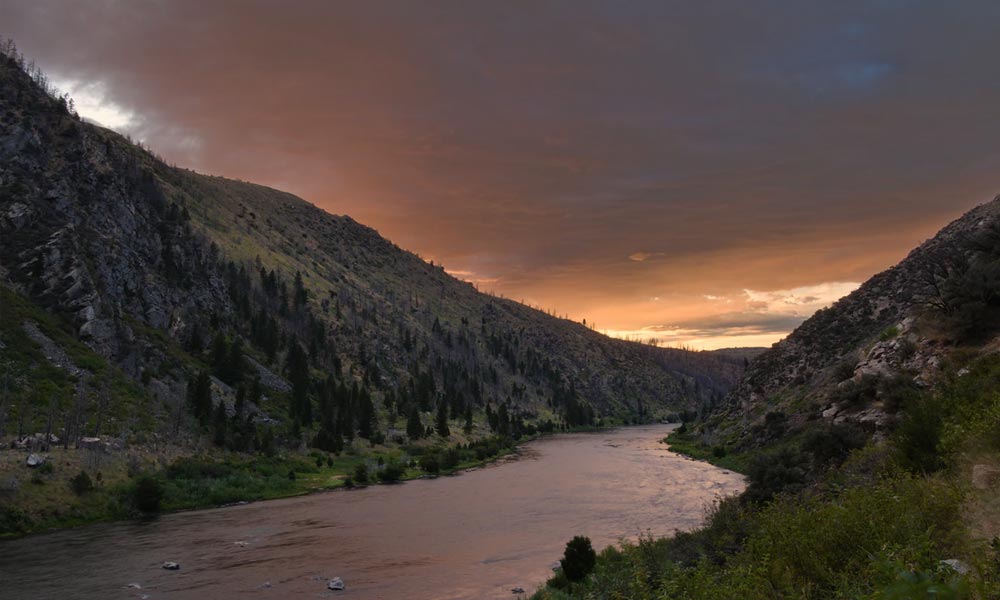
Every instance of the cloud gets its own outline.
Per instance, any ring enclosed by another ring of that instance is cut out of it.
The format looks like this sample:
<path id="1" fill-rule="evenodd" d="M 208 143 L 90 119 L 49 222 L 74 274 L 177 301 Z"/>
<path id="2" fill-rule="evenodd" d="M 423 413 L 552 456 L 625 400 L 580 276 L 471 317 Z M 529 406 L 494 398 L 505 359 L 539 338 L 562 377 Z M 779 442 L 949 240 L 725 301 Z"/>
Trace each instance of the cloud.
<path id="1" fill-rule="evenodd" d="M 683 345 L 703 349 L 743 346 L 762 345 L 768 346 L 786 336 L 806 319 L 820 309 L 828 306 L 858 287 L 856 282 L 829 282 L 792 289 L 760 291 L 744 290 L 743 299 L 744 309 L 705 315 L 670 323 L 649 325 L 629 330 L 613 330 L 610 335 L 643 341 L 655 340 L 664 345 Z M 714 302 L 724 299 L 710 294 L 703 294 L 704 298 Z"/>
<path id="2" fill-rule="evenodd" d="M 461 280 L 479 285 L 492 285 L 499 282 L 501 278 L 495 277 L 483 277 L 471 270 L 453 269 L 446 268 L 445 271 L 454 277 Z"/>
<path id="3" fill-rule="evenodd" d="M 0 1 L 0 21 L 21 49 L 59 82 L 70 82 L 94 119 L 127 129 L 170 162 L 202 171 L 281 187 L 337 214 L 349 214 L 405 248 L 438 259 L 502 294 L 626 332 L 654 323 L 682 323 L 726 311 L 804 316 L 843 290 L 807 288 L 821 282 L 860 282 L 889 266 L 951 219 L 997 193 L 1000 88 L 998 71 L 1000 2 L 966 1 L 958 11 L 948 3 L 733 3 L 723 14 L 703 4 L 644 0 L 627 3 L 482 3 L 199 1 L 69 3 L 59 0 Z"/>
<path id="4" fill-rule="evenodd" d="M 757 313 L 790 315 L 794 317 L 807 316 L 827 306 L 861 286 L 859 282 L 828 282 L 819 284 L 782 290 L 759 291 L 748 289 L 743 290 L 748 308 Z"/>
<path id="5" fill-rule="evenodd" d="M 53 85 L 63 93 L 69 93 L 74 102 L 75 108 L 81 117 L 97 124 L 123 133 L 128 131 L 130 127 L 135 125 L 138 117 L 135 112 L 117 104 L 110 97 L 106 84 L 99 80 L 85 82 L 81 80 L 53 78 Z"/>

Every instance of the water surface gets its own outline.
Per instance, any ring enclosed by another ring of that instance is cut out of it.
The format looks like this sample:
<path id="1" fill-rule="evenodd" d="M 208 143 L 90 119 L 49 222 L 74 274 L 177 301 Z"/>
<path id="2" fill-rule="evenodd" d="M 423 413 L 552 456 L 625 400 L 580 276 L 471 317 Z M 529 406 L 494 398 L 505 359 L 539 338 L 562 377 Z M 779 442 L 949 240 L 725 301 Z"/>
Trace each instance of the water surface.
<path id="1" fill-rule="evenodd" d="M 357 598 L 416 599 L 512 598 L 511 589 L 519 586 L 531 592 L 551 574 L 550 565 L 559 559 L 566 542 L 574 535 L 589 535 L 597 549 L 647 532 L 657 536 L 699 526 L 712 499 L 743 490 L 741 476 L 672 454 L 660 443 L 670 426 L 655 425 L 592 433 L 554 436 L 524 445 L 520 459 L 448 477 L 222 508 L 166 515 L 150 522 L 126 522 L 96 525 L 0 543 L 0 598 L 199 599 Z M 326 591 L 326 580 L 335 576 L 344 578 L 346 591 Z M 179 572 L 160 569 L 164 560 L 181 563 Z"/>

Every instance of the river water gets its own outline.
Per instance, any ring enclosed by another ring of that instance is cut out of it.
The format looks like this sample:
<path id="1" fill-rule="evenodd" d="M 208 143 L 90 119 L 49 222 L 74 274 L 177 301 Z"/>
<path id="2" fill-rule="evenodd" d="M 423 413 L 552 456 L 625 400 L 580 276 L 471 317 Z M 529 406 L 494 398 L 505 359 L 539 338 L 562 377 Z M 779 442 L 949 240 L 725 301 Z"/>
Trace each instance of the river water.
<path id="1" fill-rule="evenodd" d="M 743 490 L 741 476 L 670 453 L 660 442 L 671 426 L 654 425 L 591 433 L 553 436 L 524 445 L 520 458 L 454 476 L 223 508 L 165 515 L 152 521 L 101 524 L 0 543 L 0 599 L 136 598 L 161 599 L 395 598 L 420 599 L 513 598 L 512 587 L 531 591 L 546 580 L 570 537 L 587 534 L 598 548 L 647 533 L 658 536 L 699 526 L 712 499 Z M 335 576 L 345 580 L 345 591 L 326 591 L 326 581 Z M 181 564 L 179 571 L 162 570 L 164 560 Z"/>

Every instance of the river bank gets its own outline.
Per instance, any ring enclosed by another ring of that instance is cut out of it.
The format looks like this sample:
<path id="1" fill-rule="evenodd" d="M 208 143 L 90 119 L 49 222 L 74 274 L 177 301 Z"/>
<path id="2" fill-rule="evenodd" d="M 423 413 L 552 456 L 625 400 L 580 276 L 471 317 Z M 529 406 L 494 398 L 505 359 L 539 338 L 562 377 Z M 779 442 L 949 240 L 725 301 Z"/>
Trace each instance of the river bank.
<path id="1" fill-rule="evenodd" d="M 510 598 L 510 588 L 532 589 L 544 582 L 567 539 L 578 534 L 589 535 L 597 548 L 642 535 L 662 535 L 699 526 L 713 498 L 742 491 L 742 477 L 668 452 L 660 442 L 670 427 L 657 425 L 624 428 L 591 434 L 557 435 L 530 442 L 518 460 L 432 481 L 421 479 L 398 486 L 374 486 L 348 493 L 318 494 L 231 507 L 170 514 L 151 520 L 101 524 L 0 543 L 0 563 L 5 573 L 5 597 L 138 598 L 128 583 L 139 583 L 150 598 L 241 598 L 246 596 L 277 598 L 325 593 L 325 578 L 343 577 L 349 595 L 367 598 Z M 165 560 L 180 562 L 181 570 L 171 573 L 159 568 Z"/>

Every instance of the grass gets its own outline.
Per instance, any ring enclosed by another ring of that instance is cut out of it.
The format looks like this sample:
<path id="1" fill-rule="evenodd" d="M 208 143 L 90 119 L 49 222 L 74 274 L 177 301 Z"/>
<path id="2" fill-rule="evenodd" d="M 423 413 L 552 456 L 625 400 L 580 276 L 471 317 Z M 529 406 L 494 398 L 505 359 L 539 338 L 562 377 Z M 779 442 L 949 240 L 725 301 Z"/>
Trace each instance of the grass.
<path id="1" fill-rule="evenodd" d="M 186 455 L 181 447 L 162 451 L 158 455 L 129 453 L 91 455 L 86 452 L 56 447 L 48 454 L 52 470 L 44 475 L 23 465 L 23 453 L 3 453 L 0 472 L 8 478 L 0 482 L 0 538 L 16 536 L 97 522 L 124 519 L 136 515 L 131 496 L 136 478 L 143 473 L 154 475 L 163 485 L 162 510 L 173 511 L 211 507 L 235 503 L 274 499 L 343 488 L 359 464 L 365 464 L 371 476 L 368 485 L 376 484 L 381 465 L 398 464 L 403 466 L 399 482 L 431 476 L 410 463 L 418 457 L 403 448 L 379 446 L 365 449 L 360 442 L 337 455 L 315 450 L 302 454 L 285 452 L 270 457 L 213 449 L 194 456 Z M 515 451 L 512 446 L 500 445 L 481 458 L 470 451 L 459 452 L 460 459 L 434 475 L 448 475 L 485 464 Z M 99 483 L 93 491 L 80 495 L 72 492 L 70 480 L 82 470 Z M 446 452 L 448 448 L 425 445 L 411 448 L 411 452 Z M 10 490 L 10 477 L 17 479 L 16 490 Z M 101 458 L 99 465 L 91 462 L 95 455 Z"/>
<path id="2" fill-rule="evenodd" d="M 707 446 L 699 442 L 691 433 L 683 431 L 678 428 L 660 442 L 667 444 L 670 451 L 698 460 L 708 462 L 716 466 L 740 473 L 746 473 L 752 456 L 746 453 L 739 454 L 729 453 L 724 446 Z"/>

